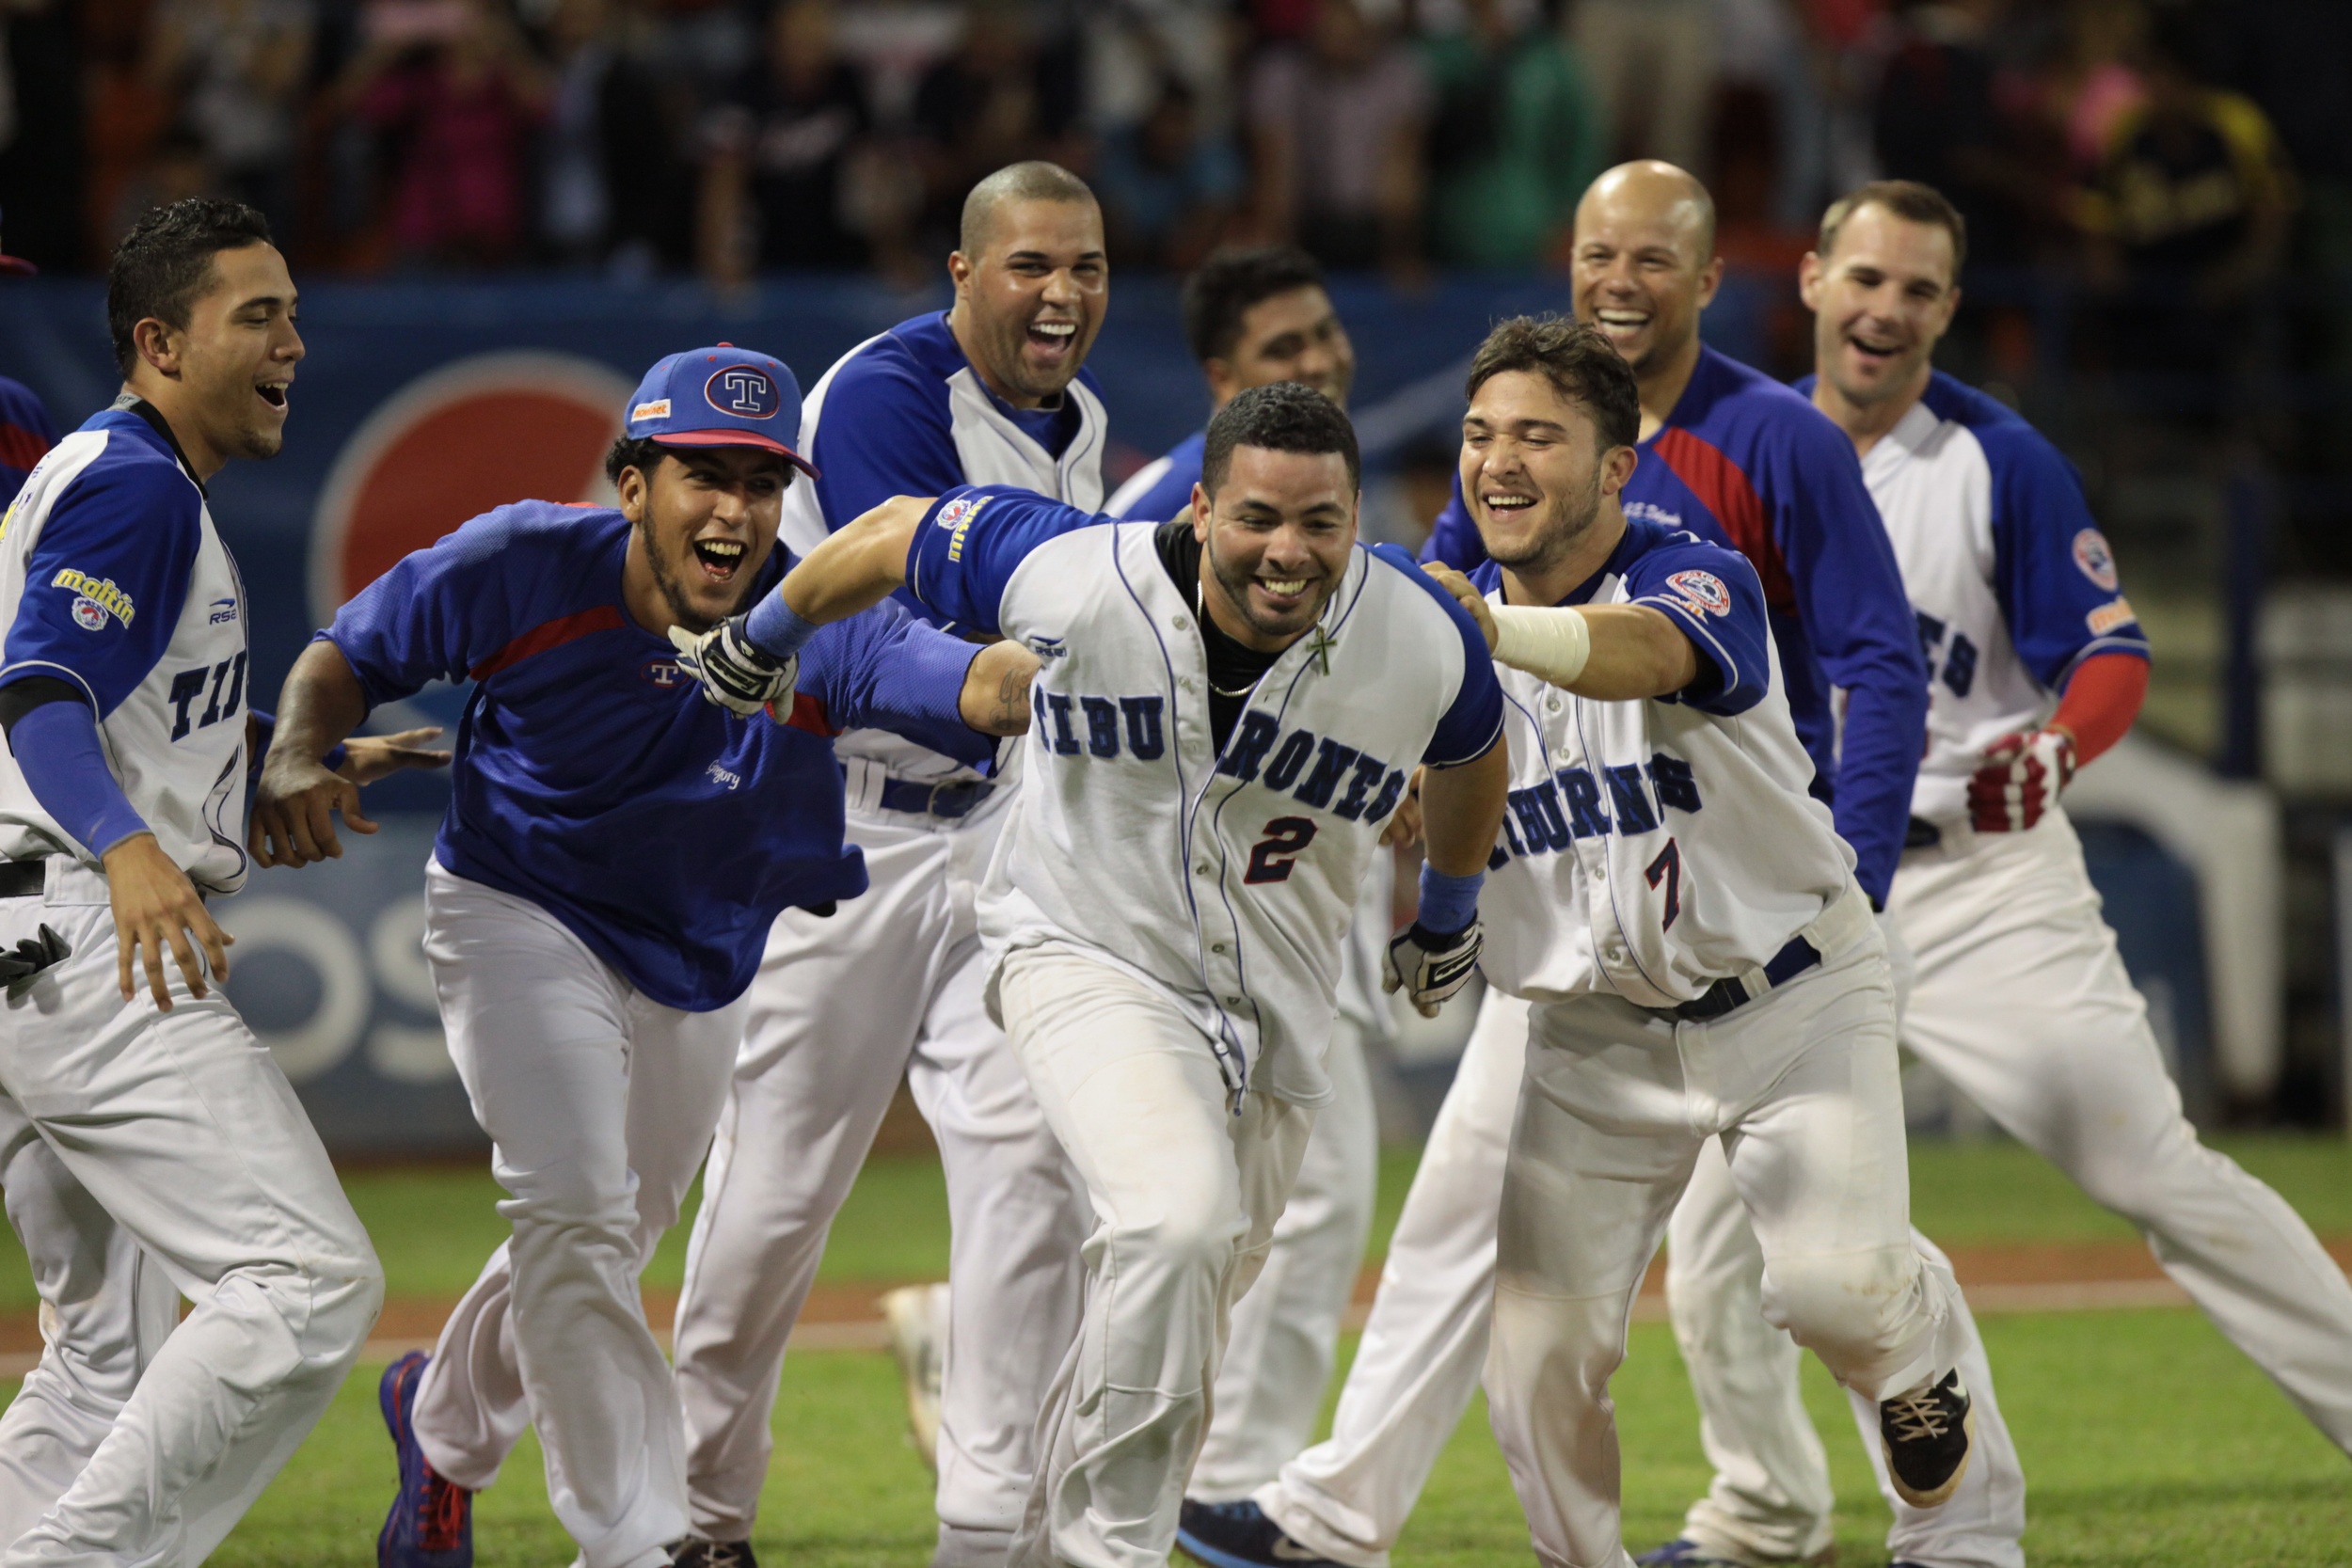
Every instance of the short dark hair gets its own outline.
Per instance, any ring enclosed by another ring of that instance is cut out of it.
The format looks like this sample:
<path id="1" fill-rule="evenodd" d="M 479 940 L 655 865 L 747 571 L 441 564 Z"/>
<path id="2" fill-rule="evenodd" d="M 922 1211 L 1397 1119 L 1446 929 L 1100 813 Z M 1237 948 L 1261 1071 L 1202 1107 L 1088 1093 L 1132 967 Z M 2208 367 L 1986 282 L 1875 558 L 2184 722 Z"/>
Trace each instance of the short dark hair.
<path id="1" fill-rule="evenodd" d="M 1243 446 L 1281 452 L 1311 454 L 1339 453 L 1343 457 L 1352 489 L 1360 488 L 1361 463 L 1357 441 L 1348 417 L 1326 396 L 1300 383 L 1284 382 L 1251 388 L 1238 394 L 1211 419 L 1205 436 L 1200 484 L 1213 497 L 1229 472 L 1233 449 Z"/>
<path id="2" fill-rule="evenodd" d="M 634 467 L 650 481 L 653 472 L 660 465 L 667 450 L 658 441 L 649 437 L 633 438 L 624 436 L 613 441 L 606 455 L 605 471 L 608 481 L 617 486 L 621 472 Z"/>
<path id="3" fill-rule="evenodd" d="M 1525 372 L 1540 375 L 1563 397 L 1582 406 L 1595 425 L 1602 449 L 1637 444 L 1640 426 L 1639 388 L 1632 369 L 1597 329 L 1566 317 L 1551 315 L 1541 317 L 1518 316 L 1495 325 L 1475 354 L 1466 384 L 1466 397 L 1473 399 L 1485 382 L 1502 372 Z"/>
<path id="4" fill-rule="evenodd" d="M 959 251 L 977 262 L 995 211 L 1007 201 L 1044 201 L 1098 206 L 1093 191 L 1082 179 L 1060 166 L 1042 160 L 1027 160 L 1001 167 L 977 182 L 966 196 L 960 214 Z"/>
<path id="5" fill-rule="evenodd" d="M 108 326 L 119 369 L 127 376 L 138 359 L 134 332 L 139 321 L 153 317 L 179 330 L 188 326 L 192 306 L 209 280 L 216 252 L 273 242 L 267 219 L 255 208 L 230 200 L 198 198 L 150 210 L 119 242 L 110 261 L 107 297 Z"/>
<path id="6" fill-rule="evenodd" d="M 1185 280 L 1182 296 L 1183 320 L 1188 344 L 1198 363 L 1229 357 L 1238 344 L 1247 312 L 1264 300 L 1305 287 L 1324 287 L 1324 270 L 1312 256 L 1294 245 L 1269 245 L 1218 250 L 1204 261 Z"/>
<path id="7" fill-rule="evenodd" d="M 1904 180 L 1882 180 L 1865 183 L 1832 203 L 1822 217 L 1815 248 L 1817 255 L 1826 260 L 1833 252 L 1844 225 L 1865 206 L 1877 205 L 1907 222 L 1943 227 L 1951 238 L 1954 279 L 1964 262 L 1967 249 L 1966 219 L 1960 210 L 1939 190 L 1925 183 Z"/>

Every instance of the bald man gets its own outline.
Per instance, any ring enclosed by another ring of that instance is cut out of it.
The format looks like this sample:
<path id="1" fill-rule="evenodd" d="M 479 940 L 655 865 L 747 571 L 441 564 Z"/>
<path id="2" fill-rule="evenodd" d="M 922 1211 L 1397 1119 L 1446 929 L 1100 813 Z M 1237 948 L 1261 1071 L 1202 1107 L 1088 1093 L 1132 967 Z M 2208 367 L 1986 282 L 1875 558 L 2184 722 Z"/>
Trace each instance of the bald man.
<path id="1" fill-rule="evenodd" d="M 1759 572 L 1790 714 L 1874 911 L 1883 911 L 1905 835 L 1912 786 L 1925 736 L 1927 674 L 1898 566 L 1851 442 L 1800 394 L 1702 344 L 1698 325 L 1722 278 L 1711 199 L 1702 183 L 1673 165 L 1643 160 L 1605 171 L 1577 207 L 1571 266 L 1574 313 L 1601 331 L 1635 372 L 1640 406 L 1636 469 L 1621 494 L 1627 515 L 1685 530 L 1744 554 Z M 1182 1544 L 1217 1568 L 1262 1564 L 1386 1568 L 1387 1555 L 1469 1401 L 1486 1356 L 1496 1259 L 1496 1225 L 1528 1037 L 1527 1003 L 1491 990 L 1428 1142 L 1391 1243 L 1376 1301 L 1338 1405 L 1332 1438 L 1303 1452 L 1248 1502 L 1187 1506 Z M 1740 1474 L 1744 1513 L 1789 1520 L 1788 1561 L 1811 1558 L 1828 1544 L 1826 1518 L 1782 1492 L 1779 1477 Z M 1468 572 L 1486 559 L 1456 483 L 1425 556 Z M 1846 691 L 1842 745 L 1831 688 Z"/>
<path id="2" fill-rule="evenodd" d="M 677 1316 L 676 1370 L 688 1424 L 690 1499 L 706 1562 L 751 1568 L 750 1535 L 772 1446 L 770 1422 L 787 1338 L 813 1280 L 830 1225 L 860 1167 L 902 1073 L 937 1139 L 946 1171 L 952 1228 L 949 1285 L 894 1292 L 893 1326 L 903 1341 L 918 1439 L 935 1453 L 941 1568 L 1003 1561 L 1029 1492 L 1035 1422 L 1080 1319 L 1082 1246 L 1091 1226 L 1084 1196 L 1004 1036 L 985 1010 L 974 895 L 1013 795 L 1010 779 L 875 730 L 841 735 L 849 838 L 864 848 L 870 887 L 860 898 L 779 918 L 755 981 L 730 1097 L 709 1158 Z M 1088 186 L 1058 166 L 1030 161 L 992 173 L 968 197 L 959 249 L 948 258 L 953 307 L 911 319 L 850 350 L 811 390 L 801 410 L 801 446 L 818 476 L 787 492 L 779 541 L 797 557 L 893 495 L 937 495 L 967 483 L 1012 484 L 1091 512 L 1101 507 L 1105 410 L 1084 362 L 1103 321 L 1109 293 L 1101 214 Z"/>

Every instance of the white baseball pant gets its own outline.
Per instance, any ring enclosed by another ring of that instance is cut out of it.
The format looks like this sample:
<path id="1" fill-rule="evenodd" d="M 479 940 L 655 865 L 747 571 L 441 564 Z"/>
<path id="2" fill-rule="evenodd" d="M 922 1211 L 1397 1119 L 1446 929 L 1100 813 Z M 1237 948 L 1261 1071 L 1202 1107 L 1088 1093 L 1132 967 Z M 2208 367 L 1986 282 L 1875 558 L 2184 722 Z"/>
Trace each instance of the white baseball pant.
<path id="1" fill-rule="evenodd" d="M 2165 1270 L 2332 1442 L 2352 1450 L 2352 1290 L 2301 1218 L 2268 1188 L 2197 1141 L 2107 927 L 2070 822 L 2057 811 L 2023 833 L 1983 834 L 1957 852 L 1933 847 L 1905 853 L 1888 909 L 1916 957 L 1917 983 L 1901 1028 L 1906 1044 L 2010 1133 L 2059 1165 L 2097 1201 L 2136 1223 Z M 1738 1541 L 1773 1512 L 1723 1487 L 1724 1473 L 1772 1473 L 1780 1491 L 1827 1512 L 1827 1473 L 1791 1429 L 1805 1424 L 1793 1397 L 1793 1354 L 1752 1334 L 1750 1345 L 1716 1355 L 1685 1354 L 1714 1442 L 1718 1486 L 1690 1515 L 1720 1539 Z M 1945 1511 L 1897 1511 L 1896 1556 L 1929 1563 L 2002 1567 L 2021 1561 L 2022 1497 L 1982 1527 Z M 1734 1226 L 1722 1224 L 1719 1189 L 1710 1212 L 1677 1213 L 1672 1234 L 1675 1263 L 1702 1278 L 1709 1315 L 1731 1315 L 1754 1271 Z M 1724 1362 L 1747 1361 L 1739 1382 L 1777 1389 L 1742 1399 L 1728 1393 Z"/>
<path id="2" fill-rule="evenodd" d="M 718 1541 L 749 1537 L 772 1449 L 771 1419 L 787 1339 L 816 1275 L 825 1240 L 903 1072 L 942 1149 L 952 1224 L 949 1335 L 938 1449 L 939 1565 L 1001 1562 L 1029 1495 L 1037 1415 L 1076 1328 L 1084 1284 L 1078 1252 L 1089 1228 L 1082 1192 L 1001 1030 L 986 1017 L 972 897 L 1004 813 L 993 805 L 983 821 L 944 826 L 930 816 L 892 812 L 853 816 L 850 833 L 866 852 L 870 889 L 826 920 L 789 911 L 776 924 L 763 959 L 691 1239 L 675 1345 L 689 1442 L 689 1489 L 695 1529 Z"/>
<path id="3" fill-rule="evenodd" d="M 208 1557 L 301 1443 L 358 1358 L 383 1299 L 382 1271 L 291 1085 L 217 988 L 199 1000 L 168 963 L 172 1011 L 159 1012 L 145 987 L 126 1005 L 118 990 L 116 937 L 104 878 L 62 858 L 50 860 L 44 895 L 0 900 L 0 945 L 12 945 L 48 923 L 73 950 L 6 1006 L 0 1036 L 0 1090 L 56 1159 L 14 1157 L 7 1168 L 10 1219 L 26 1229 L 28 1251 L 59 1287 L 44 1361 L 5 1419 L 15 1490 L 67 1483 L 0 1557 L 0 1564 L 194 1565 Z M 196 1307 L 159 1346 L 150 1338 L 157 1316 L 175 1306 L 127 1250 L 138 1246 Z M 56 1447 L 44 1460 L 15 1441 L 47 1426 Z M 119 1401 L 110 1423 L 78 1463 L 64 1450 L 89 1442 L 97 1420 Z M 130 1279 L 130 1299 L 105 1297 Z M 20 1206 L 19 1173 L 32 1181 Z"/>
<path id="4" fill-rule="evenodd" d="M 669 1561 L 664 1544 L 689 1533 L 682 1418 L 671 1368 L 644 1316 L 638 1278 L 659 1238 L 673 1224 L 720 1115 L 740 1031 L 744 1002 L 700 1014 L 655 1005 L 537 904 L 454 875 L 436 863 L 427 868 L 425 947 L 454 1066 L 493 1147 L 493 1174 L 510 1196 L 498 1207 L 514 1227 L 446 1323 L 415 1396 L 414 1429 L 426 1458 L 442 1477 L 471 1491 L 487 1488 L 527 1425 L 535 1425 L 543 1447 L 550 1506 L 589 1568 L 656 1568 Z"/>
<path id="5" fill-rule="evenodd" d="M 1372 1040 L 1392 1035 L 1393 1023 L 1380 987 L 1381 958 L 1391 930 L 1395 860 L 1383 848 L 1364 879 L 1343 958 L 1339 1013 L 1325 1063 L 1334 1097 L 1320 1108 L 1288 1202 L 1276 1225 L 1267 1259 L 1256 1281 L 1232 1310 L 1230 1337 L 1213 1397 L 1214 1416 L 1187 1495 L 1220 1503 L 1251 1496 L 1311 1442 L 1336 1360 L 1338 1341 L 1368 1242 L 1375 1206 L 1378 1168 L 1378 1122 L 1367 1053 Z"/>
<path id="6" fill-rule="evenodd" d="M 1763 1315 L 1818 1354 L 1845 1386 L 1874 1402 L 1934 1382 L 1956 1364 L 1950 1271 L 1916 1250 L 1908 1218 L 1907 1158 L 1890 972 L 1875 929 L 1866 939 L 1752 1002 L 1707 1022 L 1684 1022 L 1598 994 L 1532 1008 L 1527 1070 L 1508 1162 L 1500 1218 L 1494 1316 L 1486 1376 L 1491 1419 L 1545 1568 L 1630 1568 L 1620 1535 L 1617 1441 L 1607 1384 L 1624 1356 L 1634 1298 L 1704 1142 L 1718 1137 L 1764 1254 Z"/>
<path id="7" fill-rule="evenodd" d="M 1234 1114 L 1209 1040 L 1167 999 L 1140 981 L 1074 949 L 1044 945 L 1006 955 L 996 982 L 1004 1025 L 1047 1118 L 1085 1181 L 1096 1224 L 1084 1247 L 1088 1291 L 1080 1330 L 1060 1366 L 1040 1424 L 1039 1471 L 1010 1560 L 1024 1568 L 1163 1568 L 1173 1545 L 1184 1488 L 1204 1434 L 1231 1308 L 1262 1265 L 1314 1121 L 1314 1111 L 1254 1091 Z"/>

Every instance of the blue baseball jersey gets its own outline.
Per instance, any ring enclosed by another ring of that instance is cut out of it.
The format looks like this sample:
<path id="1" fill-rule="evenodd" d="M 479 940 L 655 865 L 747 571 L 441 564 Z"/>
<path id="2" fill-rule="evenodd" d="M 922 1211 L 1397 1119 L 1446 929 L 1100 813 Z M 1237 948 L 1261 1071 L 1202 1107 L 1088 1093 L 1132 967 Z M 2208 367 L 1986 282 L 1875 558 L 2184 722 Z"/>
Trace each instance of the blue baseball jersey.
<path id="1" fill-rule="evenodd" d="M 1202 473 L 1205 444 L 1205 429 L 1188 436 L 1132 476 L 1108 500 L 1104 509 L 1112 517 L 1143 521 L 1173 520 L 1190 506 L 1192 490 Z"/>
<path id="2" fill-rule="evenodd" d="M 1938 371 L 1921 398 L 1864 458 L 1863 467 L 1901 569 L 1930 674 L 1928 743 L 1914 795 L 1913 815 L 1942 823 L 1966 816 L 1966 784 L 1993 741 L 2046 721 L 2072 673 L 2085 659 L 2109 653 L 2146 659 L 2149 644 L 2122 591 L 2114 555 L 2091 516 L 2075 470 L 2051 443 L 1999 402 Z"/>
<path id="3" fill-rule="evenodd" d="M 771 923 L 783 909 L 853 897 L 867 886 L 861 852 L 844 844 L 844 791 L 831 736 L 850 725 L 884 725 L 946 753 L 984 760 L 995 745 L 957 717 L 963 674 L 978 650 L 886 606 L 823 628 L 803 650 L 789 723 L 737 720 L 703 699 L 666 639 L 638 625 L 623 603 L 623 570 L 631 524 L 616 510 L 526 501 L 496 509 L 402 562 L 350 602 L 325 632 L 353 668 L 371 705 L 407 696 L 431 680 L 474 681 L 456 736 L 452 798 L 436 850 L 448 870 L 538 903 L 658 1004 L 700 1012 L 728 1004 L 751 983 Z M 760 594 L 781 580 L 787 556 L 779 548 L 761 572 Z"/>
<path id="4" fill-rule="evenodd" d="M 1664 425 L 1638 447 L 1640 461 L 1621 498 L 1629 518 L 1654 521 L 1734 548 L 1749 560 L 1761 580 L 1791 718 L 1815 768 L 1814 790 L 1832 804 L 1837 830 L 1856 850 L 1861 886 L 1883 904 L 1901 851 L 1926 725 L 1925 670 L 1899 568 L 1850 439 L 1797 391 L 1704 346 L 1691 381 Z M 1454 498 L 1439 517 L 1424 556 L 1468 570 L 1486 556 L 1461 497 L 1457 474 Z M 1846 693 L 1842 731 L 1832 688 Z"/>
<path id="5" fill-rule="evenodd" d="M 0 511 L 11 504 L 36 464 L 60 438 L 59 432 L 38 395 L 21 382 L 0 376 Z"/>

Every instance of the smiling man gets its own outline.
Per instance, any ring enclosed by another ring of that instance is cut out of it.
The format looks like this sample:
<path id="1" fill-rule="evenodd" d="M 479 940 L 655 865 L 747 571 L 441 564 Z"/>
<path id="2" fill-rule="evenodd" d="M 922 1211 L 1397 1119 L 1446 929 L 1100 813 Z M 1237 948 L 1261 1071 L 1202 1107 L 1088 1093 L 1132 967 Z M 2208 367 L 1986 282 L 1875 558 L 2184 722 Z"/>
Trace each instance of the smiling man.
<path id="1" fill-rule="evenodd" d="M 789 909 L 776 921 L 752 997 L 734 1087 L 707 1174 L 677 1320 L 677 1365 L 691 1443 L 689 1476 L 696 1529 L 744 1561 L 773 1442 L 771 1417 L 788 1336 L 815 1276 L 825 1237 L 902 1079 L 943 1151 L 952 1223 L 949 1285 L 910 1286 L 885 1298 L 919 1451 L 936 1461 L 941 1568 L 1000 1562 L 1028 1491 L 1036 1414 L 1078 1317 L 1084 1200 L 982 998 L 973 894 L 1004 820 L 1011 782 L 975 761 L 869 728 L 841 736 L 850 835 L 866 851 L 870 891 L 828 920 Z M 906 321 L 850 351 L 814 387 L 801 414 L 800 445 L 820 474 L 786 497 L 782 537 L 802 554 L 893 495 L 938 494 L 965 483 L 1012 483 L 1086 510 L 1099 507 L 1105 412 L 1084 363 L 1108 307 L 1107 271 L 1100 212 L 1085 183 L 1053 164 L 1024 162 L 983 179 L 965 202 L 961 246 L 947 261 L 953 306 Z"/>
<path id="2" fill-rule="evenodd" d="M 802 651 L 798 694 L 769 717 L 705 703 L 673 646 L 741 610 L 783 575 L 778 513 L 797 470 L 798 386 L 777 359 L 723 344 L 668 356 L 644 377 L 607 462 L 618 509 L 524 501 L 491 512 L 404 561 L 347 604 L 290 675 L 254 817 L 260 858 L 294 865 L 340 853 L 331 813 L 357 829 L 349 786 L 312 762 L 377 706 L 435 680 L 471 681 L 449 808 L 427 872 L 425 944 L 453 1061 L 492 1146 L 513 1230 L 452 1315 L 430 1359 L 411 1354 L 386 1372 L 380 1400 L 400 1457 L 401 1488 L 378 1545 L 384 1568 L 462 1568 L 470 1559 L 469 1495 L 490 1483 L 526 1426 L 535 1425 L 548 1458 L 550 1504 L 589 1568 L 702 1564 L 684 1495 L 685 1449 L 675 1384 L 641 1308 L 638 1272 L 670 1224 L 713 1135 L 768 927 L 787 905 L 828 910 L 866 886 L 859 849 L 843 845 L 843 784 L 830 738 L 846 725 L 884 724 L 946 754 L 980 759 L 1024 724 L 1030 656 L 1013 645 L 983 650 L 918 624 L 896 605 L 843 624 Z"/>

